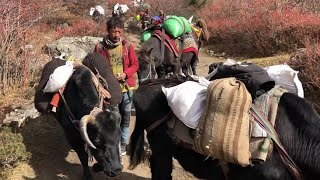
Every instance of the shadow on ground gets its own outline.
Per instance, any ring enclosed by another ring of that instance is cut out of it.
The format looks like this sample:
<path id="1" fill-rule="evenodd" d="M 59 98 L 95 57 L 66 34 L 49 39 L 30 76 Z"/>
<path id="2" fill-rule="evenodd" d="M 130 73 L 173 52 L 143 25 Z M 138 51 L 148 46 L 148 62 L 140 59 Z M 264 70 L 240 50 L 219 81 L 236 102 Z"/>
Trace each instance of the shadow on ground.
<path id="1" fill-rule="evenodd" d="M 82 179 L 82 167 L 79 160 L 77 155 L 71 148 L 65 138 L 63 130 L 57 121 L 52 117 L 48 115 L 43 115 L 37 118 L 29 120 L 25 127 L 22 128 L 21 133 L 24 139 L 24 142 L 28 152 L 30 152 L 32 156 L 29 164 L 34 172 L 34 178 L 25 177 L 22 179 L 31 180 L 46 180 L 69 179 Z M 148 179 L 128 172 L 125 172 L 116 179 L 125 179 L 141 180 Z M 92 173 L 95 180 L 104 179 L 108 178 L 102 173 Z"/>

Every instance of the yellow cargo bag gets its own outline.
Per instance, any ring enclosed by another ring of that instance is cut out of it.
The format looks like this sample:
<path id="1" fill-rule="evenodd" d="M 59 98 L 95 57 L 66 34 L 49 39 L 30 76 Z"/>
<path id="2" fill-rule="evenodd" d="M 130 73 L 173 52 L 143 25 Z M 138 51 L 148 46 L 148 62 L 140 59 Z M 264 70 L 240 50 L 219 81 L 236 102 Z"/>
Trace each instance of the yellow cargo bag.
<path id="1" fill-rule="evenodd" d="M 233 78 L 226 78 L 213 81 L 208 87 L 207 96 L 207 103 L 197 128 L 193 147 L 196 152 L 232 163 L 238 164 L 242 166 L 246 166 L 250 164 L 249 138 L 249 111 L 252 100 L 250 94 L 243 83 Z"/>

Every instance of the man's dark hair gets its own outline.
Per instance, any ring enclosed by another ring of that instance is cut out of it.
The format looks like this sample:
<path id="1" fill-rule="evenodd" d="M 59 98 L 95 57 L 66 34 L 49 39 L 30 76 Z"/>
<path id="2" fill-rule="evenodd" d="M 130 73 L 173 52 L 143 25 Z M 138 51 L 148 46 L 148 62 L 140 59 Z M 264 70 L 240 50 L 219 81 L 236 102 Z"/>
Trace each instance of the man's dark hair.
<path id="1" fill-rule="evenodd" d="M 106 24 L 108 32 L 110 29 L 117 28 L 122 28 L 122 29 L 124 28 L 124 24 L 122 20 L 118 17 L 116 16 L 117 17 L 112 17 L 108 20 Z"/>

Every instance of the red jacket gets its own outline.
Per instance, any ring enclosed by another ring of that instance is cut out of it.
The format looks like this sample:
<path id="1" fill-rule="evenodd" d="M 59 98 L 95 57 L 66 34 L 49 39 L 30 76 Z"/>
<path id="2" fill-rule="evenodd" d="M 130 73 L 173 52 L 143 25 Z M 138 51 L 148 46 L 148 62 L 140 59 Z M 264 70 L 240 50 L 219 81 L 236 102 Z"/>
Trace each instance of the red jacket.
<path id="1" fill-rule="evenodd" d="M 124 72 L 126 75 L 126 81 L 129 87 L 133 87 L 136 86 L 136 82 L 134 78 L 134 73 L 136 73 L 139 67 L 138 59 L 137 58 L 134 48 L 130 42 L 129 47 L 128 53 L 126 47 L 127 47 L 126 43 L 128 43 L 124 40 L 122 41 L 123 49 L 123 66 Z M 95 47 L 94 52 L 98 52 L 105 56 L 106 58 L 109 62 L 110 64 L 110 60 L 109 55 L 107 58 L 107 54 L 110 55 L 106 52 L 107 50 L 107 48 L 105 44 L 103 48 L 99 48 L 101 45 L 101 43 L 98 43 Z"/>

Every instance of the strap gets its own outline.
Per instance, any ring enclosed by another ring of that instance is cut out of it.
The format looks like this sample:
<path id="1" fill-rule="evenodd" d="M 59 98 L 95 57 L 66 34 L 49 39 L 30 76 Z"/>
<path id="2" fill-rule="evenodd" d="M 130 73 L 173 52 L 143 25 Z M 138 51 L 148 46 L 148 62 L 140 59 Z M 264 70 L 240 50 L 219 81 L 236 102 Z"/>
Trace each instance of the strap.
<path id="1" fill-rule="evenodd" d="M 105 50 L 104 44 L 103 40 L 102 42 L 100 41 L 97 45 L 97 49 L 100 54 L 103 50 Z"/>
<path id="2" fill-rule="evenodd" d="M 182 33 L 181 38 L 180 45 L 179 54 L 177 58 L 178 61 L 176 61 L 180 64 L 182 56 L 184 46 L 183 48 L 184 44 L 185 36 L 185 25 L 186 24 L 182 23 L 183 31 L 183 35 Z"/>
<path id="3" fill-rule="evenodd" d="M 298 180 L 303 180 L 300 169 L 298 167 L 290 157 L 288 153 L 286 151 L 276 131 L 266 116 L 253 104 L 252 104 L 249 112 L 254 118 L 254 119 L 267 133 L 269 137 L 271 137 L 274 142 L 277 149 L 284 164 L 288 169 L 294 177 L 294 178 Z"/>
<path id="4" fill-rule="evenodd" d="M 75 129 L 79 130 L 79 127 L 76 126 L 74 122 L 76 120 L 74 115 L 70 109 L 65 99 L 61 90 L 58 91 L 58 92 L 64 104 L 64 106 L 66 110 L 69 117 L 68 119 Z"/>
<path id="5" fill-rule="evenodd" d="M 170 110 L 171 111 L 167 114 L 161 119 L 156 121 L 146 128 L 147 133 L 151 132 L 151 131 L 161 124 L 168 120 L 173 114 L 174 113 Z"/>
<path id="6" fill-rule="evenodd" d="M 160 55 L 160 63 L 161 65 L 164 61 L 165 46 L 164 44 L 165 42 L 164 43 L 165 39 L 164 35 L 165 37 L 165 32 L 164 28 L 162 28 L 161 33 L 160 49 L 161 54 Z"/>

